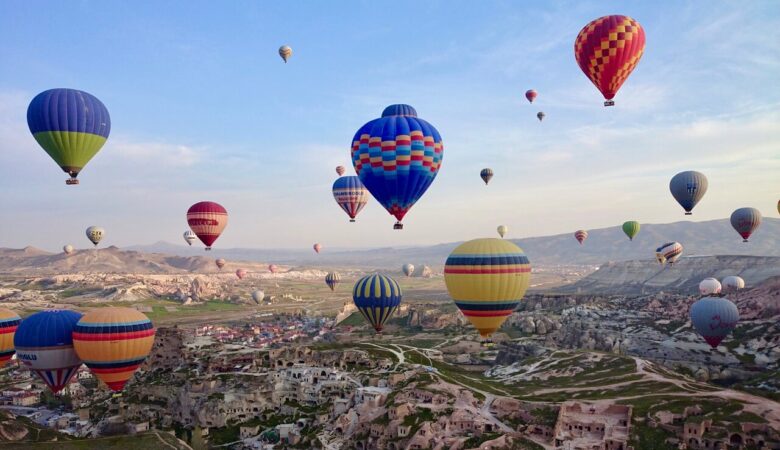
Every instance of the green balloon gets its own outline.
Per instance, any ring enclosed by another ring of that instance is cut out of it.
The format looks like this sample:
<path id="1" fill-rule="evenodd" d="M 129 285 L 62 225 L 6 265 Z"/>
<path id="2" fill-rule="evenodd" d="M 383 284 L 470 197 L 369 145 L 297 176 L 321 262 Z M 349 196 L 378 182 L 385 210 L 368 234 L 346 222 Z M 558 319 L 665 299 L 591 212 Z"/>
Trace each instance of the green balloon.
<path id="1" fill-rule="evenodd" d="M 630 240 L 633 240 L 633 237 L 637 235 L 640 230 L 640 226 L 639 222 L 635 221 L 626 221 L 622 226 L 623 232 L 628 236 Z"/>

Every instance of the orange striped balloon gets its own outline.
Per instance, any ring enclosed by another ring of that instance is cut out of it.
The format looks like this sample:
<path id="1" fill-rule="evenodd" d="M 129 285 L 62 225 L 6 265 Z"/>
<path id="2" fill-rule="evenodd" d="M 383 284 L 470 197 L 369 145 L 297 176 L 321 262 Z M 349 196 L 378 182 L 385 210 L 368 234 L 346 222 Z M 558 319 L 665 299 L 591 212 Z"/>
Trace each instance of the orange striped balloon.
<path id="1" fill-rule="evenodd" d="M 151 321 L 142 313 L 134 309 L 122 307 L 106 307 L 91 310 L 80 319 L 73 332 L 73 342 L 76 353 L 96 377 L 105 383 L 112 391 L 121 391 L 126 383 L 150 353 L 154 341 L 155 331 Z"/>
<path id="2" fill-rule="evenodd" d="M 17 328 L 21 322 L 20 316 L 14 312 L 5 308 L 0 308 L 0 368 L 2 368 L 12 357 L 15 353 L 14 342 L 14 336 Z"/>

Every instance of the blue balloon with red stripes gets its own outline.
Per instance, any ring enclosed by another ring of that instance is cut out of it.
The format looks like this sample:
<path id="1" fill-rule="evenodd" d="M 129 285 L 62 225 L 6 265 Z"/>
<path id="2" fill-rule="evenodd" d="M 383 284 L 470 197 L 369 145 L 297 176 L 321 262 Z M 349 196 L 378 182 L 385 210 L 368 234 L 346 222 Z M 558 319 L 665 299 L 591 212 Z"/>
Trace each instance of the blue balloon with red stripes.
<path id="1" fill-rule="evenodd" d="M 416 110 L 408 105 L 398 104 L 389 106 L 383 111 L 382 116 L 363 125 L 356 133 L 353 139 L 351 152 L 353 165 L 361 181 L 377 201 L 392 215 L 397 219 L 394 229 L 403 229 L 401 221 L 414 204 L 422 197 L 438 174 L 442 163 L 444 147 L 441 136 L 434 126 L 417 116 Z"/>
<path id="2" fill-rule="evenodd" d="M 51 390 L 56 393 L 66 386 L 82 363 L 74 349 L 72 337 L 72 333 L 82 314 L 69 310 L 48 310 L 35 313 L 24 319 L 16 330 L 14 341 L 18 360 L 25 366 L 38 375 Z"/>

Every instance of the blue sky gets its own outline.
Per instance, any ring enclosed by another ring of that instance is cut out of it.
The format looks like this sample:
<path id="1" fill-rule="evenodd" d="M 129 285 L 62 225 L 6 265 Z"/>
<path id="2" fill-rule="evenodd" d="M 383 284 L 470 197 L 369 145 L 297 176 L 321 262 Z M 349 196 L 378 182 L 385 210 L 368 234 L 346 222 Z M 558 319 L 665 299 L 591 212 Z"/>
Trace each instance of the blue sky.
<path id="1" fill-rule="evenodd" d="M 84 228 L 94 224 L 107 228 L 106 244 L 120 246 L 165 240 L 179 243 L 189 205 L 200 200 L 215 200 L 229 209 L 230 224 L 216 245 L 226 247 L 307 247 L 319 241 L 327 248 L 417 245 L 494 235 L 497 224 L 508 224 L 512 238 L 611 226 L 629 220 L 658 223 L 685 219 L 668 192 L 668 181 L 677 171 L 695 169 L 709 175 L 710 188 L 692 220 L 726 218 L 736 207 L 753 206 L 772 218 L 780 191 L 780 9 L 776 2 L 524 2 L 414 1 L 184 2 L 0 2 L 0 203 L 5 214 L 0 224 L 0 246 L 34 245 L 54 250 L 66 242 L 85 246 Z M 407 216 L 405 231 L 392 231 L 393 219 L 373 200 L 352 225 L 333 200 L 330 190 L 338 163 L 349 167 L 349 145 L 355 130 L 393 103 L 409 103 L 441 132 L 445 145 L 443 168 L 430 189 Z M 36 93 L 55 86 L 86 90 L 104 101 L 112 116 L 112 131 L 108 143 L 80 175 L 81 186 L 65 187 L 63 174 L 29 135 L 25 119 L 27 104 Z M 648 39 L 644 57 L 609 109 L 573 60 L 573 41 L 580 28 L 594 18 L 614 13 L 630 15 L 643 25 Z M 482 167 L 492 167 L 497 175 L 487 188 L 477 176 Z M 287 65 L 276 54 L 280 45 L 289 44 L 295 53 Z M 522 94 L 531 87 L 540 92 L 537 101 L 529 106 Z M 542 124 L 535 119 L 539 109 L 548 115 Z"/>

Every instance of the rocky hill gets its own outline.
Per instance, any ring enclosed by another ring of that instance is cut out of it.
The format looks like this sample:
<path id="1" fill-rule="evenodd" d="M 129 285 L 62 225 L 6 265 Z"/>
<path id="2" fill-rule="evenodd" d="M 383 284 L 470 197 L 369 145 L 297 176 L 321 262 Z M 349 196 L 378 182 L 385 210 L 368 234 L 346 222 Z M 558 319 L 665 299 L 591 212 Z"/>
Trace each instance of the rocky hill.
<path id="1" fill-rule="evenodd" d="M 562 292 L 627 294 L 643 294 L 664 291 L 694 294 L 698 292 L 698 284 L 703 278 L 710 277 L 721 279 L 730 275 L 737 275 L 743 278 L 750 287 L 780 274 L 780 257 L 762 256 L 720 255 L 722 256 L 711 256 L 683 257 L 674 265 L 661 266 L 656 261 L 644 260 L 610 262 L 602 265 L 595 271 L 575 283 L 558 289 Z"/>
<path id="2" fill-rule="evenodd" d="M 640 233 L 631 242 L 625 237 L 620 226 L 588 230 L 589 236 L 583 245 L 579 245 L 571 233 L 510 240 L 523 248 L 533 265 L 588 265 L 601 264 L 608 261 L 622 261 L 640 259 L 653 259 L 655 249 L 664 242 L 675 241 L 681 242 L 685 249 L 684 255 L 741 255 L 780 256 L 780 218 L 764 218 L 762 225 L 750 239 L 750 243 L 744 243 L 731 226 L 728 219 L 723 219 L 699 222 L 684 221 L 667 224 L 642 224 Z M 215 248 L 211 256 L 237 260 L 262 261 L 273 261 L 278 264 L 323 264 L 341 266 L 354 266 L 397 269 L 400 265 L 409 262 L 415 265 L 428 265 L 438 269 L 443 265 L 448 255 L 461 241 L 428 246 L 393 247 L 358 250 L 326 249 L 318 255 L 308 249 L 249 249 L 243 248 L 225 249 Z M 131 248 L 146 252 L 161 252 L 180 255 L 191 255 L 193 249 L 163 242 Z"/>

